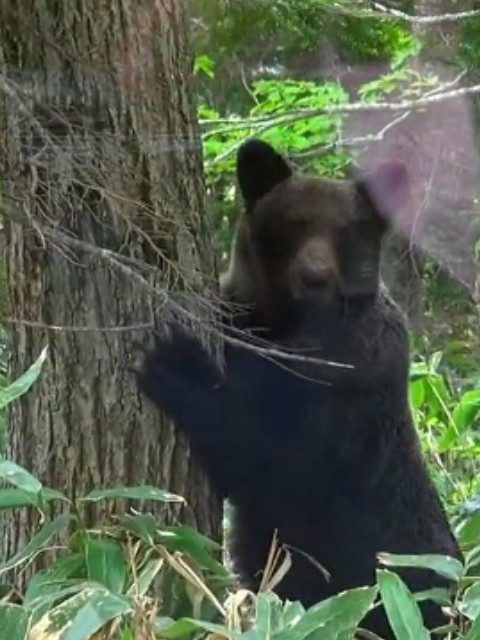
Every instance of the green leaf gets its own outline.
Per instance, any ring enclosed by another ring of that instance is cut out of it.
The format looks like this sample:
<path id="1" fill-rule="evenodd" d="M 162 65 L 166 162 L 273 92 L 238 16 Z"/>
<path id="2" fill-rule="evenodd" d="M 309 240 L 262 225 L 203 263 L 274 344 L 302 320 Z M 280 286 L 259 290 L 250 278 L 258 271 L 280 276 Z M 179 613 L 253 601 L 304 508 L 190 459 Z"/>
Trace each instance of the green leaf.
<path id="1" fill-rule="evenodd" d="M 14 556 L 0 565 L 0 575 L 21 564 L 29 560 L 44 548 L 57 533 L 63 529 L 72 521 L 77 518 L 71 514 L 62 514 L 51 521 L 44 524 L 33 538 Z"/>
<path id="2" fill-rule="evenodd" d="M 39 493 L 32 494 L 19 489 L 0 488 L 0 510 L 30 506 L 34 506 L 38 507 L 56 499 L 66 501 L 68 502 L 68 498 L 63 494 L 55 490 L 44 487 Z"/>
<path id="3" fill-rule="evenodd" d="M 96 583 L 83 586 L 82 591 L 65 600 L 54 608 L 48 611 L 38 624 L 43 631 L 45 637 L 54 637 L 63 640 L 85 640 L 91 636 L 114 618 L 131 612 L 131 605 L 129 601 L 116 595 L 110 593 L 103 587 Z"/>
<path id="4" fill-rule="evenodd" d="M 423 379 L 418 379 L 416 380 L 412 380 L 409 385 L 409 396 L 410 402 L 414 410 L 418 410 L 423 405 L 425 398 L 425 388 Z"/>
<path id="5" fill-rule="evenodd" d="M 194 63 L 194 75 L 201 71 L 202 72 L 209 77 L 212 78 L 214 77 L 214 70 L 215 64 L 213 60 L 209 56 L 204 54 L 205 55 L 200 55 L 195 58 Z"/>
<path id="6" fill-rule="evenodd" d="M 394 633 L 397 640 L 430 640 L 430 635 L 423 623 L 422 615 L 413 595 L 399 576 L 387 570 L 377 570 L 377 581 L 379 586 L 382 599 L 390 625 Z"/>
<path id="7" fill-rule="evenodd" d="M 309 637 L 315 632 L 315 640 L 343 640 L 356 629 L 372 605 L 378 591 L 377 587 L 362 587 L 349 590 L 327 599 L 309 608 L 301 618 L 293 623 L 288 629 L 283 630 L 277 634 L 278 640 L 289 640 L 293 637 L 297 640 L 302 640 Z"/>
<path id="8" fill-rule="evenodd" d="M 32 475 L 26 470 L 15 463 L 4 458 L 0 458 L 0 478 L 7 481 L 26 492 L 32 494 L 37 494 L 41 491 L 42 487 L 41 483 Z"/>
<path id="9" fill-rule="evenodd" d="M 465 547 L 477 544 L 480 539 L 480 511 L 477 511 L 467 518 L 462 520 L 455 528 L 455 533 L 463 548 Z M 477 507 L 480 508 L 480 501 Z"/>
<path id="10" fill-rule="evenodd" d="M 196 630 L 203 627 L 201 623 L 195 620 L 185 619 L 184 618 L 174 621 L 170 618 L 166 617 L 157 618 L 155 625 L 160 638 L 165 638 L 169 640 L 175 640 L 179 638 L 187 638 Z M 222 630 L 221 635 L 228 637 L 227 629 L 219 626 Z M 235 636 L 235 640 L 240 640 L 241 634 L 239 633 Z"/>
<path id="11" fill-rule="evenodd" d="M 68 626 L 62 635 L 62 640 L 84 640 L 90 637 L 115 618 L 128 614 L 132 611 L 132 607 L 129 601 L 125 598 L 109 593 L 100 591 L 91 593 L 83 606 L 77 610 L 75 614 L 68 623 Z"/>
<path id="12" fill-rule="evenodd" d="M 220 545 L 210 539 L 191 527 L 184 525 L 180 525 L 163 529 L 157 529 L 155 539 L 170 550 L 187 552 L 201 567 L 210 570 L 215 573 L 219 573 L 224 575 L 228 573 L 222 563 L 218 562 L 210 553 L 220 549 Z"/>
<path id="13" fill-rule="evenodd" d="M 480 640 L 480 618 L 477 618 L 473 623 L 467 634 L 465 636 L 464 635 L 462 640 Z"/>
<path id="14" fill-rule="evenodd" d="M 475 620 L 480 617 L 480 579 L 465 590 L 462 600 L 459 604 L 459 608 L 460 612 L 471 620 Z"/>
<path id="15" fill-rule="evenodd" d="M 293 625 L 296 620 L 301 618 L 305 614 L 305 609 L 301 603 L 297 601 L 293 602 L 288 601 L 284 604 L 283 613 L 283 622 L 284 626 Z"/>
<path id="16" fill-rule="evenodd" d="M 93 538 L 88 536 L 85 541 L 85 554 L 88 578 L 98 582 L 106 587 L 113 593 L 118 594 L 122 593 L 125 583 L 127 570 L 122 548 L 115 540 L 109 539 Z"/>
<path id="17" fill-rule="evenodd" d="M 85 560 L 84 555 L 80 553 L 68 553 L 58 558 L 45 569 L 35 574 L 29 582 L 24 598 L 24 604 L 29 605 L 35 600 L 59 591 L 68 579 L 84 577 Z"/>
<path id="18" fill-rule="evenodd" d="M 453 419 L 459 432 L 463 432 L 468 428 L 472 426 L 475 419 L 480 411 L 480 389 L 468 391 L 463 394 L 453 413 Z"/>
<path id="19" fill-rule="evenodd" d="M 452 595 L 448 588 L 442 588 L 438 587 L 414 593 L 414 595 L 416 602 L 422 602 L 428 600 L 430 600 L 442 606 L 451 606 L 452 602 Z"/>
<path id="20" fill-rule="evenodd" d="M 5 388 L 0 390 L 0 410 L 2 409 L 27 392 L 35 382 L 39 376 L 43 365 L 47 355 L 48 348 L 46 345 L 35 363 L 30 366 L 28 370 L 24 373 L 16 380 Z"/>
<path id="21" fill-rule="evenodd" d="M 386 553 L 378 553 L 378 559 L 383 565 L 391 567 L 409 567 L 429 569 L 450 580 L 458 582 L 463 576 L 465 572 L 463 565 L 460 561 L 453 557 L 435 554 L 411 555 L 401 555 Z"/>
<path id="22" fill-rule="evenodd" d="M 187 618 L 182 619 L 177 622 L 183 624 L 182 634 L 189 630 L 202 629 L 212 634 L 217 634 L 231 639 L 232 640 L 245 640 L 245 636 L 241 632 L 229 628 L 223 625 Z M 171 629 L 166 632 L 162 632 L 162 635 L 167 638 L 180 637 L 177 635 L 181 626 Z M 175 635 L 171 635 L 173 631 Z"/>
<path id="23" fill-rule="evenodd" d="M 150 513 L 140 514 L 124 514 L 119 516 L 118 521 L 123 528 L 132 533 L 137 537 L 152 545 L 155 543 L 157 537 L 158 527 L 155 519 Z"/>
<path id="24" fill-rule="evenodd" d="M 282 603 L 278 596 L 270 591 L 263 593 L 259 593 L 256 600 L 255 631 L 259 638 L 271 638 L 273 634 L 277 631 L 282 618 Z"/>
<path id="25" fill-rule="evenodd" d="M 127 499 L 150 500 L 164 502 L 184 503 L 185 499 L 180 496 L 171 493 L 165 490 L 146 485 L 135 487 L 125 487 L 121 486 L 116 488 L 96 490 L 92 491 L 88 495 L 81 499 L 82 501 L 95 502 L 108 499 Z"/>
<path id="26" fill-rule="evenodd" d="M 45 588 L 42 594 L 30 601 L 29 608 L 32 612 L 32 625 L 36 625 L 40 619 L 45 618 L 56 604 L 60 602 L 65 602 L 70 598 L 83 594 L 86 590 L 99 588 L 98 583 L 93 583 L 85 581 L 73 581 L 71 582 L 54 582 L 49 585 L 45 584 Z"/>
<path id="27" fill-rule="evenodd" d="M 0 623 L 1 637 L 7 640 L 26 640 L 28 637 L 32 613 L 25 608 L 14 604 L 5 603 L 0 605 Z"/>

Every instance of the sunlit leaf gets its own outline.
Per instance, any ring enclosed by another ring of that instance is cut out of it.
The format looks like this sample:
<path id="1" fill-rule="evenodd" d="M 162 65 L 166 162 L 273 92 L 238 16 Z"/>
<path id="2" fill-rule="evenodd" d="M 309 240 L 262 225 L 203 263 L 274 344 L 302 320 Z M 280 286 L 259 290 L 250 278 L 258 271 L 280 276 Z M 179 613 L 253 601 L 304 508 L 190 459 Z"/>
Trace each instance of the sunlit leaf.
<path id="1" fill-rule="evenodd" d="M 401 555 L 386 553 L 378 553 L 378 559 L 383 565 L 391 567 L 411 567 L 429 569 L 450 580 L 457 581 L 464 575 L 465 571 L 463 565 L 458 559 L 448 556 L 433 554 L 411 555 Z"/>
<path id="2" fill-rule="evenodd" d="M 36 381 L 40 374 L 48 352 L 48 347 L 44 347 L 38 359 L 30 366 L 28 370 L 17 379 L 6 387 L 0 390 L 0 410 L 2 409 L 26 393 Z"/>
<path id="3" fill-rule="evenodd" d="M 29 493 L 20 489 L 0 488 L 0 510 L 7 509 L 29 506 L 36 506 L 38 507 L 54 500 L 68 501 L 67 496 L 58 491 L 44 487 L 37 493 Z"/>
<path id="4" fill-rule="evenodd" d="M 109 593 L 96 592 L 91 594 L 83 606 L 77 610 L 68 625 L 68 627 L 62 635 L 62 640 L 84 640 L 90 637 L 112 620 L 130 613 L 132 609 L 130 602 L 125 598 Z"/>
<path id="5" fill-rule="evenodd" d="M 12 461 L 8 460 L 4 458 L 0 458 L 0 478 L 7 481 L 26 492 L 32 494 L 38 494 L 42 488 L 41 483 L 32 475 L 26 470 Z"/>
<path id="6" fill-rule="evenodd" d="M 478 415 L 480 411 L 480 390 L 476 390 L 468 391 L 462 395 L 453 413 L 453 418 L 459 432 L 461 432 L 470 427 L 471 427 L 475 419 Z"/>
<path id="7" fill-rule="evenodd" d="M 180 496 L 171 493 L 165 490 L 150 486 L 126 487 L 119 486 L 115 488 L 94 490 L 81 499 L 84 501 L 93 502 L 109 499 L 125 499 L 150 500 L 164 502 L 169 502 L 184 503 L 185 499 Z"/>
<path id="8" fill-rule="evenodd" d="M 315 640 L 342 640 L 347 637 L 346 632 L 353 632 L 358 626 L 372 605 L 377 593 L 377 587 L 363 587 L 347 591 L 327 599 L 307 609 L 303 616 L 287 629 L 280 631 L 277 635 L 278 640 L 289 640 L 293 637 L 297 640 L 303 640 L 315 632 Z"/>
<path id="9" fill-rule="evenodd" d="M 57 533 L 66 528 L 69 523 L 77 518 L 71 514 L 61 514 L 53 520 L 44 524 L 25 546 L 18 553 L 8 560 L 0 565 L 0 575 L 13 568 L 33 558 L 36 554 L 44 549 L 50 541 Z"/>
<path id="10" fill-rule="evenodd" d="M 82 591 L 64 601 L 46 613 L 34 626 L 32 635 L 45 638 L 54 637 L 63 640 L 86 640 L 113 619 L 131 612 L 131 603 L 126 599 L 110 593 L 103 587 L 97 584 L 90 584 L 82 589 Z"/>

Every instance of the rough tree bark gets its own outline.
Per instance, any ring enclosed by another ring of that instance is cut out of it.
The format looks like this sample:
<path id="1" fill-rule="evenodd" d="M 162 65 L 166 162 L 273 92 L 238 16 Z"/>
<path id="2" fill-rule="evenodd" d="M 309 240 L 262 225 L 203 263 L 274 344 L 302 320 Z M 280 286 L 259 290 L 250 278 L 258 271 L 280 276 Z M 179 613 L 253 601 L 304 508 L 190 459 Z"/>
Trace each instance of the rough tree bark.
<path id="1" fill-rule="evenodd" d="M 157 415 L 138 395 L 130 371 L 133 341 L 145 339 L 151 326 L 169 310 L 168 299 L 148 294 L 146 282 L 163 290 L 181 290 L 193 299 L 215 273 L 204 222 L 204 194 L 200 144 L 191 92 L 191 57 L 187 40 L 188 24 L 183 0 L 53 0 L 49 2 L 0 0 L 0 158 L 7 231 L 7 270 L 11 315 L 16 319 L 11 330 L 11 372 L 14 377 L 34 361 L 45 344 L 49 345 L 49 360 L 36 387 L 11 409 L 8 424 L 7 455 L 33 472 L 41 481 L 76 497 L 95 487 L 147 483 L 165 487 L 186 497 L 190 506 L 185 516 L 213 537 L 219 534 L 220 504 L 189 454 L 185 441 L 163 417 Z M 38 521 L 32 510 L 21 510 L 6 524 L 6 553 L 12 554 L 27 541 Z M 98 504 L 87 513 L 89 522 L 99 522 L 111 505 Z"/>

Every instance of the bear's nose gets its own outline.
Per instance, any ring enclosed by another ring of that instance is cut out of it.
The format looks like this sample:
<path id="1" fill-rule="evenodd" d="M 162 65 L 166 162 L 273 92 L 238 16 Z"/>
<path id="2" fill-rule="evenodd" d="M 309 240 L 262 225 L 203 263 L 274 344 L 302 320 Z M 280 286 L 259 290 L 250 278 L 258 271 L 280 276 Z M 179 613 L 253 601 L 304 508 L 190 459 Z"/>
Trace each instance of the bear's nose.
<path id="1" fill-rule="evenodd" d="M 319 273 L 308 269 L 301 273 L 301 284 L 305 292 L 315 295 L 320 294 L 326 290 L 329 286 L 329 280 L 326 274 Z"/>
<path id="2" fill-rule="evenodd" d="M 335 281 L 335 275 L 334 264 L 331 246 L 322 238 L 313 238 L 303 246 L 296 256 L 291 267 L 291 279 L 293 296 L 297 299 L 319 297 L 324 297 L 327 293 L 331 291 Z"/>

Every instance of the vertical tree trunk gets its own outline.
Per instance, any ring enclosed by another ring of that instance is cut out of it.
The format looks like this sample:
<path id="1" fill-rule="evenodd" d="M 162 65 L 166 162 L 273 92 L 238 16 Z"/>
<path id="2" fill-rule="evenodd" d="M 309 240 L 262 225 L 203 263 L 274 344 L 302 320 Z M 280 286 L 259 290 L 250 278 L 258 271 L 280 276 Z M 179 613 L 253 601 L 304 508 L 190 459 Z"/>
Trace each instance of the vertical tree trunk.
<path id="1" fill-rule="evenodd" d="M 186 512 L 204 532 L 216 536 L 219 531 L 219 502 L 189 454 L 186 443 L 171 425 L 138 397 L 130 367 L 133 340 L 145 340 L 153 323 L 160 323 L 170 308 L 168 296 L 148 295 L 147 284 L 163 291 L 179 289 L 192 298 L 215 273 L 204 226 L 204 190 L 199 139 L 191 93 L 191 58 L 187 40 L 188 24 L 183 0 L 25 0 L 21 2 L 0 1 L 0 159 L 8 242 L 7 269 L 11 313 L 17 320 L 11 331 L 12 376 L 24 370 L 48 343 L 49 359 L 40 381 L 26 397 L 12 407 L 8 421 L 7 455 L 32 471 L 46 484 L 78 497 L 93 487 L 147 483 L 165 487 L 186 497 L 191 508 Z M 10 555 L 26 542 L 37 522 L 34 512 L 21 510 L 7 523 L 6 552 Z M 87 517 L 93 523 L 104 517 L 106 505 L 93 506 Z"/>

